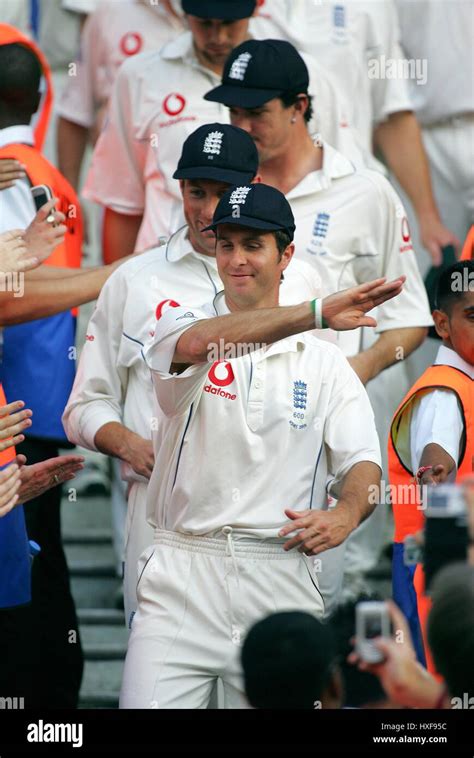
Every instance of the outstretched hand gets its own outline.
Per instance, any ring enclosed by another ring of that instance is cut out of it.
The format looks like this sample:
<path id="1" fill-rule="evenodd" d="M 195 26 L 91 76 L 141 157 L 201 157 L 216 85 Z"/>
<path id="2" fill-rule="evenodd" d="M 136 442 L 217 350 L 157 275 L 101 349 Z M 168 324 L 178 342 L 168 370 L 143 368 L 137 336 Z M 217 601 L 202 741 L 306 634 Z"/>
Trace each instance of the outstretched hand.
<path id="1" fill-rule="evenodd" d="M 21 485 L 18 493 L 19 497 L 19 502 L 23 503 L 40 496 L 48 490 L 74 478 L 76 473 L 84 468 L 84 457 L 76 455 L 68 455 L 55 457 L 32 465 L 25 465 L 27 459 L 22 455 L 17 455 L 16 462 L 20 467 L 20 477 Z"/>
<path id="2" fill-rule="evenodd" d="M 354 329 L 365 326 L 374 327 L 378 324 L 375 319 L 366 315 L 371 309 L 397 296 L 402 290 L 406 277 L 402 276 L 388 283 L 384 277 L 330 295 L 322 299 L 322 316 L 330 328 L 341 331 Z"/>

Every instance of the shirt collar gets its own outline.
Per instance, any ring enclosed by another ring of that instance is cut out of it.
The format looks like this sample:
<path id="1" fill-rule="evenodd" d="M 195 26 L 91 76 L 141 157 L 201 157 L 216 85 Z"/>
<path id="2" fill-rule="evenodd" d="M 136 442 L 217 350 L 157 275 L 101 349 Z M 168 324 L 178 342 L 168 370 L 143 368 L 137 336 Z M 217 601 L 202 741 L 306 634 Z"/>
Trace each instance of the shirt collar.
<path id="1" fill-rule="evenodd" d="M 24 143 L 33 146 L 34 144 L 34 134 L 32 128 L 28 125 L 15 125 L 0 130 L 0 148 L 11 144 Z"/>
<path id="2" fill-rule="evenodd" d="M 474 366 L 470 364 L 466 361 L 453 350 L 445 345 L 441 345 L 436 356 L 435 365 L 447 365 L 460 370 L 474 380 Z"/>
<path id="3" fill-rule="evenodd" d="M 170 262 L 174 263 L 183 259 L 187 256 L 191 256 L 208 264 L 214 269 L 217 269 L 215 258 L 198 253 L 192 248 L 188 234 L 188 226 L 184 225 L 173 234 L 169 239 L 166 245 L 166 259 Z"/>
<path id="4" fill-rule="evenodd" d="M 353 163 L 321 138 L 320 135 L 316 135 L 314 139 L 315 145 L 323 148 L 323 157 L 321 169 L 309 173 L 286 195 L 289 201 L 298 197 L 312 194 L 328 188 L 334 180 L 354 173 L 356 169 Z"/>
<path id="5" fill-rule="evenodd" d="M 194 48 L 193 40 L 191 32 L 186 31 L 176 37 L 164 45 L 160 52 L 161 58 L 165 60 L 180 60 L 184 63 L 199 68 L 218 84 L 221 84 L 221 76 L 215 73 L 215 72 L 199 63 Z"/>

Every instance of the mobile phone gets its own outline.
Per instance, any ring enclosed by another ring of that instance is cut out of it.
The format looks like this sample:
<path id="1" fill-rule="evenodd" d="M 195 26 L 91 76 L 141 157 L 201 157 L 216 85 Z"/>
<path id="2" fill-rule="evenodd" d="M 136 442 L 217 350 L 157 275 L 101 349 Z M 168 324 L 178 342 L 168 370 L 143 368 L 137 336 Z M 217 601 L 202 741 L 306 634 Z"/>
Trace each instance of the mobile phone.
<path id="1" fill-rule="evenodd" d="M 384 659 L 383 653 L 373 644 L 373 639 L 379 637 L 384 637 L 388 639 L 390 636 L 390 618 L 388 606 L 385 602 L 377 601 L 364 601 L 356 604 L 356 651 L 361 659 L 368 663 L 381 663 Z"/>
<path id="2" fill-rule="evenodd" d="M 434 577 L 441 567 L 449 563 L 457 561 L 467 561 L 469 541 L 468 518 L 468 511 L 465 490 L 459 485 L 446 483 L 435 487 L 428 487 L 425 533 L 424 564 L 426 587 L 428 594 Z"/>
<path id="3" fill-rule="evenodd" d="M 43 184 L 34 186 L 31 189 L 32 196 L 35 203 L 36 211 L 40 210 L 41 207 L 47 203 L 53 198 L 53 194 L 51 188 L 47 185 Z M 50 214 L 46 220 L 50 222 L 54 221 L 54 215 Z"/>

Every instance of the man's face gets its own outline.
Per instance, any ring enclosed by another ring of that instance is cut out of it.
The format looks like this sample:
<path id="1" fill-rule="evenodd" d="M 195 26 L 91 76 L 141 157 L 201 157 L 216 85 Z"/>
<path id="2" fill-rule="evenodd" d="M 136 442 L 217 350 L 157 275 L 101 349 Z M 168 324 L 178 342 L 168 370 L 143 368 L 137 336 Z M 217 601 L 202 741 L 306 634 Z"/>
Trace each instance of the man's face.
<path id="1" fill-rule="evenodd" d="M 291 129 L 291 119 L 293 115 L 293 109 L 284 107 L 282 102 L 278 97 L 257 108 L 249 109 L 233 106 L 229 106 L 231 124 L 243 129 L 254 139 L 259 155 L 259 159 L 261 164 L 284 153 L 294 135 L 294 130 Z"/>
<path id="2" fill-rule="evenodd" d="M 222 69 L 227 58 L 233 49 L 246 40 L 248 36 L 248 18 L 229 21 L 214 19 L 202 18 L 188 14 L 187 19 L 192 34 L 195 47 L 202 60 L 212 67 Z"/>
<path id="3" fill-rule="evenodd" d="M 474 365 L 474 291 L 468 291 L 452 305 L 449 317 L 443 311 L 435 311 L 433 315 L 440 335 L 467 363 Z"/>
<path id="4" fill-rule="evenodd" d="M 215 257 L 215 234 L 211 231 L 205 232 L 201 230 L 211 224 L 216 206 L 221 198 L 229 188 L 229 184 L 213 180 L 197 179 L 180 180 L 180 185 L 183 198 L 184 215 L 189 228 L 189 237 L 194 249 L 198 252 Z"/>
<path id="5" fill-rule="evenodd" d="M 227 298 L 241 308 L 258 307 L 263 299 L 268 297 L 271 293 L 278 292 L 282 273 L 288 265 L 293 255 L 294 245 L 290 244 L 280 257 L 273 233 L 230 224 L 222 224 L 217 227 L 216 258 L 218 271 L 225 288 Z"/>

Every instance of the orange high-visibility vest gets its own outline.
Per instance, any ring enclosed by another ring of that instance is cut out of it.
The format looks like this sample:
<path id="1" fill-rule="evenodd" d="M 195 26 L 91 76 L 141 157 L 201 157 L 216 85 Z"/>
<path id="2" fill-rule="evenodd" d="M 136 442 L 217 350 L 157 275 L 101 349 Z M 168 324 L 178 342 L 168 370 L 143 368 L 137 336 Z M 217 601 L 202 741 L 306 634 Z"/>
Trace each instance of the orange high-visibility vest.
<path id="1" fill-rule="evenodd" d="M 43 145 L 50 118 L 53 98 L 53 90 L 52 79 L 50 69 L 46 58 L 38 46 L 16 28 L 8 24 L 1 23 L 0 26 L 0 45 L 17 44 L 21 44 L 27 47 L 33 51 L 40 62 L 44 78 L 46 82 L 46 89 L 44 97 L 41 104 L 41 110 L 34 130 L 35 138 L 35 147 L 40 151 Z"/>
<path id="2" fill-rule="evenodd" d="M 428 368 L 403 399 L 394 416 L 391 426 L 388 445 L 388 458 L 390 487 L 395 527 L 394 540 L 394 550 L 403 543 L 405 537 L 422 529 L 424 525 L 424 514 L 420 507 L 420 493 L 414 482 L 415 473 L 411 469 L 410 445 L 407 424 L 401 425 L 403 415 L 409 411 L 414 399 L 437 389 L 446 389 L 455 392 L 462 413 L 464 429 L 464 443 L 457 462 L 457 471 L 456 482 L 472 470 L 474 455 L 474 381 L 460 369 L 445 365 L 434 365 Z M 436 673 L 427 642 L 426 631 L 428 613 L 431 607 L 431 599 L 424 594 L 425 579 L 422 565 L 418 563 L 413 578 L 413 585 L 416 592 L 417 611 L 428 669 L 433 673 Z M 403 587 L 396 588 L 394 582 L 394 594 L 405 591 Z M 397 570 L 394 565 L 394 577 Z"/>
<path id="3" fill-rule="evenodd" d="M 2 468 L 9 463 L 14 460 L 16 456 L 15 447 L 10 447 L 3 451 L 0 451 L 0 468 Z M 7 403 L 2 385 L 0 384 L 0 407 L 5 405 Z"/>
<path id="4" fill-rule="evenodd" d="M 465 241 L 463 247 L 461 255 L 460 260 L 474 260 L 474 225 L 472 225 L 468 233 Z"/>
<path id="5" fill-rule="evenodd" d="M 66 217 L 67 232 L 63 243 L 57 246 L 51 255 L 45 260 L 44 265 L 78 268 L 81 264 L 83 226 L 80 204 L 76 192 L 69 183 L 55 167 L 35 148 L 28 145 L 15 143 L 0 148 L 0 158 L 10 158 L 20 160 L 26 167 L 26 173 L 32 185 L 45 184 L 51 188 L 54 197 L 57 197 L 59 201 L 56 205 L 57 210 L 62 212 Z"/>

